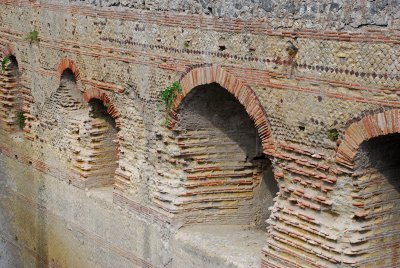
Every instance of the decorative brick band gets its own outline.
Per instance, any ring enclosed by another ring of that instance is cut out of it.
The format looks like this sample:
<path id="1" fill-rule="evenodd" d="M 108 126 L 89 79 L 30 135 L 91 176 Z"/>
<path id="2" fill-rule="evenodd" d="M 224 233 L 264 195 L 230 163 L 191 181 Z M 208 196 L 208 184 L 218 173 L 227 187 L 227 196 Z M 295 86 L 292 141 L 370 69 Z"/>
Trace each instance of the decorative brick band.
<path id="1" fill-rule="evenodd" d="M 201 65 L 189 70 L 181 77 L 180 81 L 182 88 L 182 94 L 177 97 L 174 102 L 174 107 L 170 113 L 171 118 L 170 123 L 170 127 L 173 127 L 177 119 L 177 114 L 180 104 L 188 93 L 195 87 L 212 83 L 217 83 L 222 87 L 229 91 L 244 107 L 250 117 L 254 122 L 256 128 L 261 139 L 264 153 L 268 155 L 273 156 L 275 152 L 275 148 L 270 125 L 267 119 L 266 113 L 258 98 L 252 89 L 234 76 L 225 71 L 221 66 L 215 65 Z"/>
<path id="2" fill-rule="evenodd" d="M 82 85 L 80 76 L 80 72 L 75 62 L 74 61 L 67 58 L 63 58 L 65 59 L 62 59 L 57 68 L 57 71 L 59 80 L 61 80 L 62 75 L 65 70 L 70 69 L 74 75 L 78 88 L 81 89 L 81 85 Z"/>
<path id="3" fill-rule="evenodd" d="M 356 155 L 361 143 L 370 139 L 383 135 L 398 133 L 400 133 L 400 121 L 399 114 L 400 110 L 396 109 L 365 116 L 358 121 L 353 123 L 347 128 L 342 141 L 337 150 L 336 157 L 336 161 L 340 164 L 353 168 L 354 166 L 353 160 Z"/>
<path id="4" fill-rule="evenodd" d="M 96 88 L 93 88 L 86 90 L 83 95 L 83 97 L 84 101 L 88 102 L 92 99 L 97 99 L 103 102 L 104 106 L 108 107 L 107 108 L 107 112 L 115 119 L 116 126 L 119 130 L 121 125 L 120 119 L 120 115 L 115 106 L 111 101 L 110 97 L 109 97 L 105 91 Z"/>

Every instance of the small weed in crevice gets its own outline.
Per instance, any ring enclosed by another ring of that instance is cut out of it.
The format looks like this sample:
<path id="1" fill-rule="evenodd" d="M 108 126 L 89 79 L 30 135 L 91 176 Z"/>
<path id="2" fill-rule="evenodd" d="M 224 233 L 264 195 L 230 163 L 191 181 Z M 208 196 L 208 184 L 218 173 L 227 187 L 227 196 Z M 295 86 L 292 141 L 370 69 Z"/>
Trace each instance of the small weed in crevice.
<path id="1" fill-rule="evenodd" d="M 1 63 L 1 67 L 3 72 L 6 70 L 6 66 L 7 64 L 11 59 L 10 60 L 10 55 L 6 55 L 3 59 Z"/>
<path id="2" fill-rule="evenodd" d="M 290 41 L 287 42 L 288 46 L 287 45 L 286 50 L 290 59 L 291 59 L 292 62 L 296 56 L 298 52 L 298 48 Z"/>
<path id="3" fill-rule="evenodd" d="M 328 132 L 328 137 L 331 141 L 335 142 L 337 141 L 339 137 L 339 133 L 337 129 L 330 129 Z"/>
<path id="4" fill-rule="evenodd" d="M 169 121 L 169 114 L 173 107 L 173 103 L 175 98 L 180 94 L 182 94 L 182 90 L 181 86 L 179 82 L 175 81 L 172 86 L 167 87 L 162 93 L 161 98 L 165 106 L 166 115 L 166 119 L 165 124 L 168 125 Z"/>
<path id="5" fill-rule="evenodd" d="M 184 46 L 185 48 L 189 48 L 190 46 L 190 40 L 189 42 L 188 40 L 184 42 Z"/>
<path id="6" fill-rule="evenodd" d="M 30 43 L 37 42 L 39 41 L 39 35 L 38 31 L 34 30 L 30 32 L 29 32 L 25 39 L 26 40 L 30 41 Z"/>
<path id="7" fill-rule="evenodd" d="M 25 124 L 26 118 L 24 114 L 24 111 L 21 110 L 17 112 L 17 121 L 18 125 L 21 130 L 24 128 Z"/>

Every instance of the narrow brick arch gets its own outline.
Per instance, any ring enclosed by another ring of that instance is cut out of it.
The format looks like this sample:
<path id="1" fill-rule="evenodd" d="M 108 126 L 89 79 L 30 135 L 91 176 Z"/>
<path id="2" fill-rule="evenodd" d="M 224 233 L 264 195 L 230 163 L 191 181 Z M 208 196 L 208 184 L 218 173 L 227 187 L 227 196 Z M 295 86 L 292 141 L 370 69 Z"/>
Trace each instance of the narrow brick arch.
<path id="1" fill-rule="evenodd" d="M 121 125 L 120 119 L 120 115 L 115 106 L 111 101 L 111 100 L 107 93 L 102 90 L 96 88 L 92 88 L 87 90 L 83 93 L 83 97 L 84 101 L 88 102 L 92 99 L 97 99 L 103 102 L 104 106 L 108 107 L 107 108 L 107 112 L 115 119 L 116 126 L 119 130 Z"/>
<path id="2" fill-rule="evenodd" d="M 14 50 L 12 46 L 11 45 L 7 45 L 7 46 L 2 47 L 2 53 L 4 57 L 10 55 L 14 57 L 17 63 L 18 69 L 19 72 L 22 73 L 21 63 L 20 65 L 19 62 Z"/>
<path id="3" fill-rule="evenodd" d="M 5 46 L 3 46 L 1 50 L 2 50 L 3 55 L 15 54 L 14 53 L 14 52 L 13 48 L 9 45 Z"/>
<path id="4" fill-rule="evenodd" d="M 24 123 L 22 129 L 27 132 L 29 124 L 29 121 L 33 118 L 30 114 L 29 106 L 33 99 L 29 91 L 23 89 L 21 82 L 22 67 L 17 58 L 14 50 L 10 43 L 1 47 L 1 53 L 0 60 L 8 56 L 10 57 L 8 62 L 6 64 L 6 72 L 0 71 L 0 79 L 5 84 L 6 92 L 3 92 L 4 96 L 0 101 L 0 106 L 6 109 L 1 109 L 0 116 L 0 121 L 8 131 L 17 131 L 21 129 L 16 119 L 16 113 L 22 112 L 27 120 Z"/>
<path id="5" fill-rule="evenodd" d="M 353 168 L 354 166 L 353 161 L 362 142 L 366 141 L 379 136 L 390 134 L 400 133 L 400 123 L 399 112 L 400 110 L 395 109 L 379 113 L 365 116 L 358 121 L 353 123 L 347 128 L 342 141 L 337 150 L 336 157 L 336 162 L 343 165 Z"/>
<path id="6" fill-rule="evenodd" d="M 72 72 L 76 81 L 78 88 L 81 89 L 81 81 L 80 72 L 75 62 L 74 61 L 67 58 L 63 58 L 65 59 L 62 59 L 57 68 L 58 77 L 59 81 L 60 82 L 62 75 L 63 74 L 65 70 L 70 69 Z"/>
<path id="7" fill-rule="evenodd" d="M 11 55 L 15 56 L 14 50 L 12 46 L 8 44 L 8 45 L 2 47 L 2 53 L 4 56 Z"/>
<path id="8" fill-rule="evenodd" d="M 254 123 L 262 143 L 263 150 L 266 155 L 274 156 L 275 151 L 274 142 L 270 125 L 268 121 L 266 113 L 261 103 L 253 90 L 237 78 L 229 73 L 220 66 L 213 65 L 215 66 L 201 66 L 190 70 L 179 79 L 182 89 L 182 94 L 178 95 L 174 102 L 174 106 L 170 114 L 171 119 L 169 123 L 171 127 L 175 124 L 179 107 L 185 97 L 192 89 L 202 85 L 213 83 L 217 83 L 233 95 L 244 107 L 247 113 Z"/>

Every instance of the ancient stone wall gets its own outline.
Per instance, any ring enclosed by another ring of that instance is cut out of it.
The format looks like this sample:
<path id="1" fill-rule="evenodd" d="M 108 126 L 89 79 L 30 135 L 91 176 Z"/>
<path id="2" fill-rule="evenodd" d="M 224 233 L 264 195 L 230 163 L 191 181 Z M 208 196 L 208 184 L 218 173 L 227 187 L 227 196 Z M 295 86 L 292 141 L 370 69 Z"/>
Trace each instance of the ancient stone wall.
<path id="1" fill-rule="evenodd" d="M 396 158 L 398 137 L 400 130 L 399 106 L 400 66 L 400 1 L 134 1 L 0 0 L 0 59 L 11 56 L 0 76 L 0 237 L 0 266 L 9 267 L 362 267 L 395 267 L 399 265 L 398 184 L 395 179 L 399 162 L 388 160 Z M 183 92 L 175 98 L 171 111 L 166 111 L 161 99 L 161 92 L 176 81 L 180 83 Z M 38 38 L 32 38 L 32 31 L 38 31 Z"/>

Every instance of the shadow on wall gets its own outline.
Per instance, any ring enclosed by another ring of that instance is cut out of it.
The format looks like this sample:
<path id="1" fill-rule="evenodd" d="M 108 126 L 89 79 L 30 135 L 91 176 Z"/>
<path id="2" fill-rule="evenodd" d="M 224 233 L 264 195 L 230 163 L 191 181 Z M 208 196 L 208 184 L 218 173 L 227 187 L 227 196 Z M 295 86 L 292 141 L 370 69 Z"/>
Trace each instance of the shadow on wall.
<path id="1" fill-rule="evenodd" d="M 205 223 L 238 224 L 249 224 L 254 225 L 262 229 L 266 228 L 266 220 L 270 214 L 269 207 L 273 205 L 273 199 L 278 191 L 278 187 L 273 175 L 270 162 L 263 153 L 260 139 L 253 122 L 248 115 L 245 109 L 233 95 L 216 83 L 196 87 L 186 96 L 178 110 L 178 118 L 176 128 L 178 132 L 178 142 L 181 147 L 181 156 L 185 161 L 186 180 L 184 184 L 186 192 L 190 197 L 182 200 L 182 206 L 186 212 L 191 213 L 200 210 L 197 214 L 197 220 Z"/>
<path id="2" fill-rule="evenodd" d="M 68 94 L 69 92 L 70 97 L 76 101 L 80 101 L 82 99 L 81 95 L 82 95 L 77 86 L 76 78 L 75 77 L 71 69 L 67 69 L 62 73 L 60 81 L 60 87 L 63 87 L 68 89 Z"/>
<path id="3" fill-rule="evenodd" d="M 362 143 L 360 147 L 359 152 L 355 160 L 357 171 L 365 171 L 370 174 L 372 172 L 377 175 L 382 182 L 388 187 L 390 187 L 392 192 L 400 193 L 400 134 L 393 134 L 379 137 Z"/>
<path id="4" fill-rule="evenodd" d="M 88 103 L 84 102 L 83 98 L 74 74 L 71 69 L 66 69 L 61 76 L 59 88 L 50 97 L 46 102 L 42 110 L 41 121 L 39 132 L 42 131 L 41 136 L 46 138 L 46 143 L 52 145 L 52 150 L 56 151 L 61 159 L 71 168 L 72 177 L 79 179 L 78 184 L 83 188 L 92 188 L 97 187 L 110 186 L 114 184 L 114 179 L 118 158 L 117 129 L 115 119 L 107 112 L 107 108 L 101 100 L 93 99 Z"/>
<path id="5" fill-rule="evenodd" d="M 398 257 L 400 253 L 400 146 L 400 134 L 392 134 L 372 139 L 361 144 L 359 151 L 355 159 L 356 168 L 357 172 L 364 174 L 357 178 L 355 186 L 357 190 L 357 196 L 361 199 L 364 204 L 363 208 L 367 216 L 365 218 L 356 220 L 362 225 L 363 245 L 366 258 L 365 262 L 370 263 L 372 267 L 400 267 L 400 260 Z"/>
<path id="6" fill-rule="evenodd" d="M 23 100 L 20 89 L 19 84 L 19 73 L 18 64 L 17 60 L 15 56 L 11 55 L 5 65 L 5 69 L 0 71 L 0 121 L 2 126 L 8 131 L 12 131 L 22 129 L 24 125 L 24 119 L 22 119 L 22 112 Z"/>

